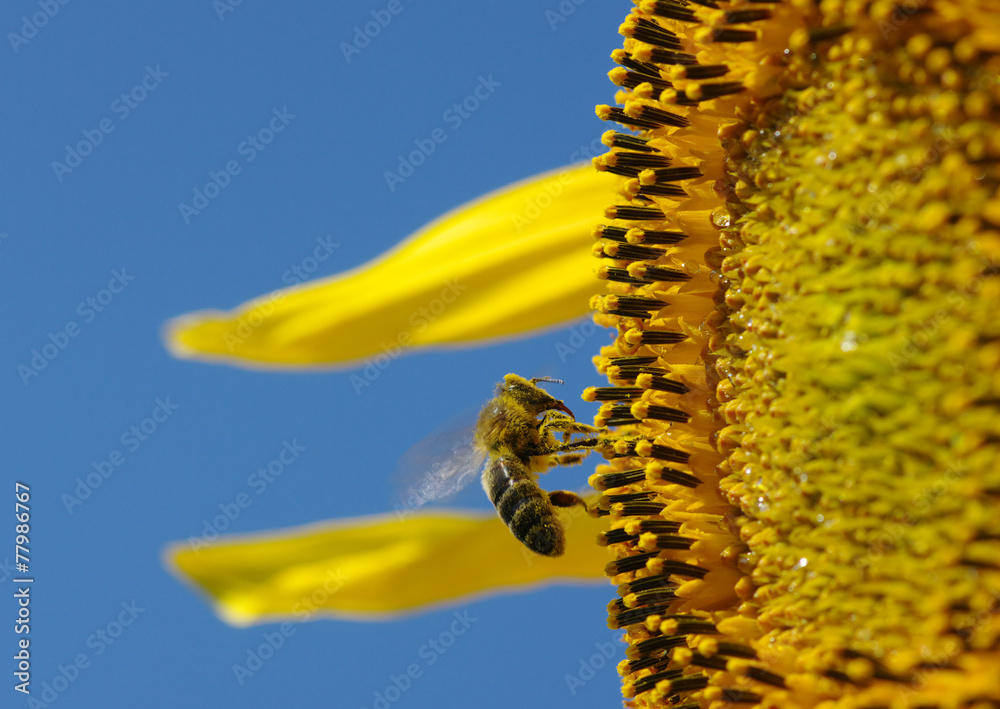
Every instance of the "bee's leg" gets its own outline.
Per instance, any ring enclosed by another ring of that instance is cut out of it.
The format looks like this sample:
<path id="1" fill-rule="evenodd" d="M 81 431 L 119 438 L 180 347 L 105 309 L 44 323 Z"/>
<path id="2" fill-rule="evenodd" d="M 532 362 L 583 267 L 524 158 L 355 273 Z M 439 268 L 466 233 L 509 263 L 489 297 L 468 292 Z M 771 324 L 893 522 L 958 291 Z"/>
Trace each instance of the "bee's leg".
<path id="1" fill-rule="evenodd" d="M 588 509 L 585 501 L 578 495 L 570 491 L 561 490 L 547 492 L 552 506 L 565 508 L 580 505 L 586 510 Z"/>
<path id="2" fill-rule="evenodd" d="M 547 453 L 549 451 L 544 451 L 531 457 L 531 471 L 541 474 L 546 472 L 552 468 L 558 466 L 576 465 L 583 461 L 585 455 L 573 453 L 559 455 Z M 564 456 L 570 456 L 570 457 L 564 460 Z"/>
<path id="3" fill-rule="evenodd" d="M 606 443 L 609 439 L 605 437 L 597 437 L 561 443 L 553 443 L 546 452 L 550 454 L 561 453 L 567 453 L 571 451 L 578 451 L 584 449 L 593 449 Z M 585 453 L 580 455 L 587 455 Z"/>
<path id="4" fill-rule="evenodd" d="M 596 438 L 564 443 L 552 443 L 543 451 L 533 457 L 536 472 L 544 472 L 555 466 L 566 466 L 580 464 L 593 448 L 605 443 L 606 438 Z"/>
<path id="5" fill-rule="evenodd" d="M 547 449 L 556 444 L 557 439 L 567 443 L 572 437 L 571 431 L 577 424 L 576 420 L 559 411 L 548 411 L 543 414 L 541 422 L 537 423 L 537 428 L 542 447 Z"/>
<path id="6" fill-rule="evenodd" d="M 558 411 L 550 411 L 545 413 L 539 427 L 539 432 L 542 438 L 546 439 L 555 432 L 560 432 L 565 434 L 582 433 L 598 433 L 603 432 L 603 430 L 577 421 L 570 417 Z"/>
<path id="7" fill-rule="evenodd" d="M 548 492 L 550 502 L 555 507 L 561 507 L 566 508 L 580 505 L 588 515 L 592 517 L 598 517 L 598 512 L 597 508 L 589 508 L 584 499 L 575 493 L 563 490 L 553 491 Z"/>

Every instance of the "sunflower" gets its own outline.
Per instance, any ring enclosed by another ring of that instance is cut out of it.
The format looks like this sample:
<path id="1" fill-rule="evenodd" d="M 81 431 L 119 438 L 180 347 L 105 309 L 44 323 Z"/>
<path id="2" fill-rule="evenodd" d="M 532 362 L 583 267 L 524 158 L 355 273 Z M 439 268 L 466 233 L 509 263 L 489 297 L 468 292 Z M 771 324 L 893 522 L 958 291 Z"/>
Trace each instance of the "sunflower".
<path id="1" fill-rule="evenodd" d="M 596 424 L 616 431 L 603 450 L 608 460 L 591 478 L 605 526 L 598 539 L 613 555 L 604 568 L 620 592 L 609 606 L 609 624 L 624 631 L 623 693 L 631 706 L 964 707 L 1000 706 L 1000 319 L 989 313 L 1000 299 L 1000 2 L 976 1 L 726 3 L 713 0 L 641 0 L 620 28 L 626 39 L 609 77 L 621 88 L 614 106 L 598 106 L 598 116 L 626 127 L 603 136 L 610 152 L 594 161 L 598 172 L 617 176 L 617 186 L 572 172 L 566 204 L 608 205 L 590 243 L 607 289 L 590 299 L 598 323 L 615 329 L 618 337 L 594 359 L 611 386 L 586 390 L 583 397 L 603 404 Z M 503 336 L 520 328 L 509 312 L 482 329 L 441 324 L 433 343 Z M 560 275 L 533 281 L 554 290 L 592 285 L 548 252 L 535 260 Z M 535 239 L 518 247 L 544 251 L 557 221 L 578 219 L 580 210 L 551 208 Z M 199 319 L 174 329 L 173 342 L 197 351 Z M 552 299 L 547 323 L 575 314 L 576 296 Z M 251 359 L 284 363 L 280 341 L 271 356 L 259 348 Z M 217 332 L 230 332 L 239 312 L 216 318 Z M 352 357 L 331 352 L 301 362 L 342 362 Z M 179 553 L 174 562 L 197 580 L 198 568 Z M 509 197 L 540 189 L 538 181 L 496 195 Z M 258 342 L 275 342 L 263 317 Z M 218 601 L 233 589 L 204 584 Z M 458 211 L 449 223 L 477 228 Z M 480 316 L 497 306 L 484 294 Z M 577 237 L 562 255 L 585 249 Z M 322 304 L 322 283 L 310 295 Z"/>
<path id="2" fill-rule="evenodd" d="M 612 149 L 595 164 L 624 178 L 597 236 L 614 293 L 594 299 L 602 321 L 618 329 L 618 339 L 597 360 L 613 385 L 586 393 L 606 403 L 599 422 L 633 428 L 616 446 L 620 456 L 594 478 L 614 521 L 606 537 L 617 557 L 608 570 L 621 590 L 611 621 L 627 633 L 623 691 L 639 705 L 741 703 L 769 706 L 969 706 L 1000 701 L 1000 512 L 998 324 L 987 310 L 1000 291 L 995 260 L 998 253 L 998 40 L 997 5 L 943 2 L 719 5 L 641 1 L 620 29 L 627 38 L 610 78 L 622 88 L 618 107 L 599 106 L 598 114 L 640 131 L 605 136 Z"/>

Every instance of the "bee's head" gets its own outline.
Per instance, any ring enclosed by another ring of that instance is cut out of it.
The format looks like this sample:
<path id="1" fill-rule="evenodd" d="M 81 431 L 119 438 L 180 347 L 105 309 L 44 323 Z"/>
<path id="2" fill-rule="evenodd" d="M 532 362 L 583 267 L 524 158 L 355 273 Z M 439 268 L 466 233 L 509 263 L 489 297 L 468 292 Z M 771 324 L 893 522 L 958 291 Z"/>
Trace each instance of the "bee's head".
<path id="1" fill-rule="evenodd" d="M 559 380 L 547 378 L 536 378 L 529 380 L 515 374 L 507 374 L 502 383 L 498 385 L 498 395 L 502 397 L 508 397 L 519 404 L 533 416 L 549 410 L 561 410 L 573 418 L 573 414 L 563 401 L 557 399 L 536 385 L 536 382 L 543 381 L 563 383 Z"/>

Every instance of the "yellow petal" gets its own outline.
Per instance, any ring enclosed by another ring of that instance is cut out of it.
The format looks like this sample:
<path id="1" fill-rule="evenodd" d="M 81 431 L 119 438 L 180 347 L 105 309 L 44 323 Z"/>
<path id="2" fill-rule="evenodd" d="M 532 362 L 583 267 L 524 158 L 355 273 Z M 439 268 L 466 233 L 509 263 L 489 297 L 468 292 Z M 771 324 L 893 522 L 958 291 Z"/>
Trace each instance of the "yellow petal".
<path id="1" fill-rule="evenodd" d="M 614 181 L 586 165 L 550 172 L 502 189 L 467 204 L 439 218 L 378 259 L 336 276 L 273 292 L 228 311 L 201 311 L 176 318 L 167 324 L 165 340 L 173 355 L 245 366 L 349 366 L 374 355 L 410 348 L 492 340 L 547 328 L 585 315 L 596 283 L 591 255 L 594 209 L 614 194 Z"/>
<path id="2" fill-rule="evenodd" d="M 595 545 L 595 536 L 607 526 L 576 509 L 558 510 L 566 531 L 567 551 L 561 558 L 540 557 L 526 550 L 494 514 L 473 512 L 447 513 L 440 510 L 413 513 L 401 518 L 395 514 L 356 518 L 251 536 L 233 536 L 208 545 L 199 539 L 173 544 L 166 552 L 166 562 L 176 574 L 210 596 L 220 617 L 235 626 L 279 620 L 310 620 L 319 617 L 344 617 L 357 620 L 376 620 L 440 604 L 455 604 L 483 594 L 520 590 L 550 582 L 607 582 L 602 573 L 607 551 Z"/>

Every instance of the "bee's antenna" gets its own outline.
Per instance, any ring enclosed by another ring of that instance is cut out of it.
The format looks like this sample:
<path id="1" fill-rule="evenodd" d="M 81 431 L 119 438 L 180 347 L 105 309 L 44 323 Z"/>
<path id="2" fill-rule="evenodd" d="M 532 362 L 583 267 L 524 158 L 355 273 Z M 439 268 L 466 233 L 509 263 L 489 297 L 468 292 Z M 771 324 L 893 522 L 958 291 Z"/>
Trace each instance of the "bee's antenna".
<path id="1" fill-rule="evenodd" d="M 564 384 L 564 381 L 562 380 L 549 377 L 535 377 L 528 380 L 533 384 L 540 382 L 548 382 L 553 383 Z"/>

